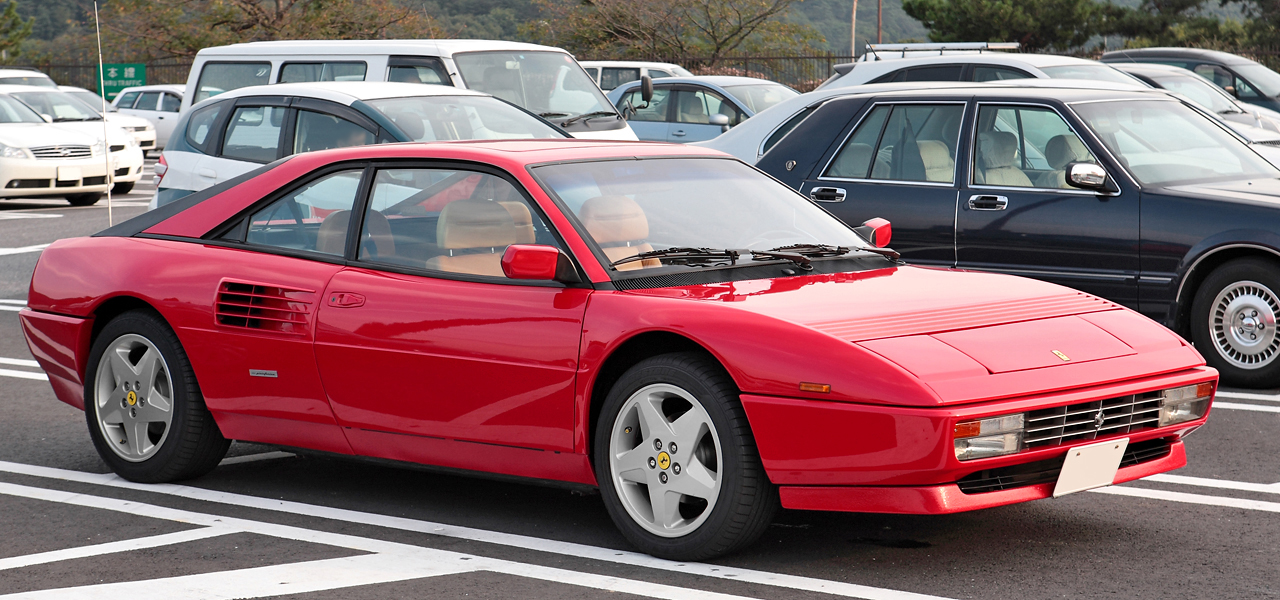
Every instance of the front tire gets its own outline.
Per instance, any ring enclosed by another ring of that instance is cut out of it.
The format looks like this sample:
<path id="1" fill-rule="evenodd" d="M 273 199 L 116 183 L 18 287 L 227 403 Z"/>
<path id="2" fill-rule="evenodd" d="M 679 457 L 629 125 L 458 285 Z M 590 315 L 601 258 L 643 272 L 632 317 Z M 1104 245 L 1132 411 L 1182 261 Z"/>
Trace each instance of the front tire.
<path id="1" fill-rule="evenodd" d="M 91 438 L 98 453 L 111 469 L 125 479 L 146 483 L 168 482 L 197 477 L 211 471 L 224 456 L 230 444 L 222 435 L 204 403 L 188 360 L 175 333 L 156 313 L 145 310 L 134 310 L 118 316 L 103 328 L 92 348 L 85 378 L 85 413 Z"/>
<path id="2" fill-rule="evenodd" d="M 1280 333 L 1277 329 L 1277 319 L 1280 315 L 1280 268 L 1273 262 L 1257 258 L 1246 258 L 1228 262 L 1212 272 L 1197 290 L 1192 307 L 1192 340 L 1210 366 L 1219 370 L 1222 384 L 1251 388 L 1265 388 L 1280 387 Z"/>
<path id="3" fill-rule="evenodd" d="M 121 182 L 113 185 L 112 190 L 112 194 L 127 194 L 131 192 L 135 186 L 135 182 Z"/>
<path id="4" fill-rule="evenodd" d="M 673 560 L 703 560 L 732 553 L 754 542 L 768 527 L 779 505 L 777 490 L 765 475 L 736 387 L 718 363 L 699 353 L 673 353 L 646 359 L 630 368 L 609 391 L 595 429 L 594 452 L 595 472 L 608 513 L 625 537 L 643 552 Z"/>
<path id="5" fill-rule="evenodd" d="M 100 193 L 85 193 L 83 194 L 75 194 L 66 196 L 65 199 L 73 206 L 90 206 L 96 203 L 104 195 Z"/>

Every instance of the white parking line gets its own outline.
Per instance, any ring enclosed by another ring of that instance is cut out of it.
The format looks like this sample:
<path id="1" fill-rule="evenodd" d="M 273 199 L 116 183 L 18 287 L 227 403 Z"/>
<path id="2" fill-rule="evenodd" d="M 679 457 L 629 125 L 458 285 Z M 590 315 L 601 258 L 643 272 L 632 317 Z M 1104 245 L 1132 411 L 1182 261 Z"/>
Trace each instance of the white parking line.
<path id="1" fill-rule="evenodd" d="M 1280 413 L 1280 406 L 1272 406 L 1248 404 L 1221 402 L 1213 402 L 1213 409 L 1245 410 L 1250 411 L 1263 412 Z"/>
<path id="2" fill-rule="evenodd" d="M 191 499 L 312 517 L 462 539 L 549 553 L 700 576 L 871 600 L 930 600 L 938 597 L 888 589 L 800 576 L 694 562 L 674 562 L 634 552 L 506 533 L 303 503 L 244 495 L 173 484 L 140 484 L 127 481 L 113 474 L 98 474 L 0 461 L 0 472 L 4 472 L 163 494 Z"/>
<path id="3" fill-rule="evenodd" d="M 36 380 L 41 380 L 48 381 L 48 376 L 44 373 L 38 373 L 5 369 L 0 369 L 0 376 Z"/>
<path id="4" fill-rule="evenodd" d="M 0 311 L 5 311 L 20 312 L 24 307 L 22 306 L 0 305 Z"/>
<path id="5" fill-rule="evenodd" d="M 1159 474 L 1142 478 L 1147 481 L 1223 489 L 1253 492 L 1280 494 L 1280 483 L 1263 484 L 1187 476 L 1164 474 Z"/>
<path id="6" fill-rule="evenodd" d="M 24 300 L 0 299 L 0 304 L 13 304 L 25 306 L 28 301 Z"/>
<path id="7" fill-rule="evenodd" d="M 1236 392 L 1217 392 L 1216 397 L 1245 400 L 1253 400 L 1275 402 L 1280 402 L 1280 395 L 1260 394 Z"/>
<path id="8" fill-rule="evenodd" d="M 4 212 L 0 214 L 0 220 L 34 219 L 49 218 L 59 218 L 64 216 L 60 214 L 27 213 L 12 212 Z"/>
<path id="9" fill-rule="evenodd" d="M 38 245 L 12 248 L 0 248 L 0 256 L 7 255 L 18 254 L 41 251 L 46 248 L 49 244 L 42 244 Z"/>
<path id="10" fill-rule="evenodd" d="M 236 530 L 219 527 L 202 527 L 193 529 L 166 534 L 79 547 L 0 559 L 0 570 L 18 568 L 61 561 L 177 544 L 211 538 L 237 532 Z"/>
<path id="11" fill-rule="evenodd" d="M 1121 486 L 1111 486 L 1089 490 L 1095 493 L 1156 499 L 1175 502 L 1243 509 L 1250 510 L 1280 513 L 1280 503 L 1196 494 L 1150 489 Z"/>
<path id="12" fill-rule="evenodd" d="M 39 368 L 39 364 L 35 360 L 20 359 L 16 359 L 0 357 L 0 364 L 4 364 L 16 366 L 22 366 L 26 367 Z"/>

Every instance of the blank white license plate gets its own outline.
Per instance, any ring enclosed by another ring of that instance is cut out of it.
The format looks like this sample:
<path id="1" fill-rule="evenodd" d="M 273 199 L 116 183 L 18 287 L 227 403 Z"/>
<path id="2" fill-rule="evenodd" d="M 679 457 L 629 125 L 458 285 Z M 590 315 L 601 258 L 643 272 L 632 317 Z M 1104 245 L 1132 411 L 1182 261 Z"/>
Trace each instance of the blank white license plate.
<path id="1" fill-rule="evenodd" d="M 60 181 L 77 181 L 81 179 L 81 171 L 79 167 L 57 167 L 57 179 Z"/>
<path id="2" fill-rule="evenodd" d="M 1129 442 L 1127 438 L 1072 448 L 1068 453 L 1057 481 L 1053 494 L 1054 498 L 1072 493 L 1113 484 L 1123 455 Z"/>

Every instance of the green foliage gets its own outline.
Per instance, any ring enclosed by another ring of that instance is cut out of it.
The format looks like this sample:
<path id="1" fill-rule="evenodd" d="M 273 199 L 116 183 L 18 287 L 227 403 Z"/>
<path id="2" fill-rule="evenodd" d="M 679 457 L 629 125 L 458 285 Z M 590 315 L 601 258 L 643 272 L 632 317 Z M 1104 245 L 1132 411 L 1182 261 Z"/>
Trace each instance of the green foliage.
<path id="1" fill-rule="evenodd" d="M 31 35 L 35 21 L 35 18 L 24 20 L 17 12 L 18 0 L 10 0 L 5 3 L 5 8 L 0 13 L 0 55 L 4 56 L 6 61 L 10 61 L 21 54 L 23 42 Z"/>
<path id="2" fill-rule="evenodd" d="M 930 30 L 930 39 L 936 42 L 965 41 L 1015 41 L 1021 43 L 1024 50 L 1035 51 L 1050 49 L 1061 51 L 1081 46 L 1096 34 L 1105 29 L 1109 11 L 1106 6 L 1094 0 L 904 0 L 903 7 L 906 13 L 924 23 Z"/>

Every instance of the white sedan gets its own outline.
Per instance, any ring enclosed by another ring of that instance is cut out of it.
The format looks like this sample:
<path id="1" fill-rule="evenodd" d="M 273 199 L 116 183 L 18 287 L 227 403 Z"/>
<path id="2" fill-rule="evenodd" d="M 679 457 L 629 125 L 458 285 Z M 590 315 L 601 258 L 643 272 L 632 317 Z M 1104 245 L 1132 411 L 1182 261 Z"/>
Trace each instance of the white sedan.
<path id="1" fill-rule="evenodd" d="M 157 134 L 156 129 L 150 121 L 144 118 L 121 113 L 111 102 L 104 102 L 102 98 L 92 91 L 74 86 L 58 86 L 60 90 L 87 104 L 96 111 L 101 112 L 104 103 L 106 108 L 104 115 L 108 123 L 119 127 L 126 132 L 131 133 L 138 145 L 144 153 L 157 148 Z"/>
<path id="2" fill-rule="evenodd" d="M 105 146 L 98 137 L 68 129 L 48 122 L 25 104 L 7 94 L 0 93 L 0 198 L 63 196 L 73 205 L 84 206 L 95 204 L 108 188 L 108 178 Z"/>

